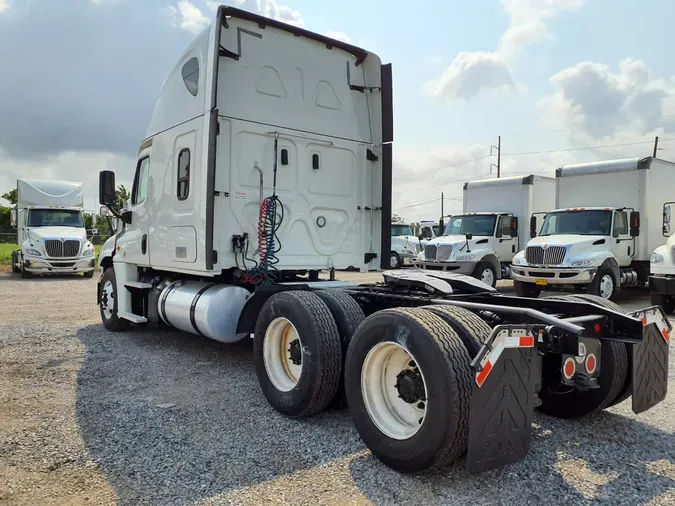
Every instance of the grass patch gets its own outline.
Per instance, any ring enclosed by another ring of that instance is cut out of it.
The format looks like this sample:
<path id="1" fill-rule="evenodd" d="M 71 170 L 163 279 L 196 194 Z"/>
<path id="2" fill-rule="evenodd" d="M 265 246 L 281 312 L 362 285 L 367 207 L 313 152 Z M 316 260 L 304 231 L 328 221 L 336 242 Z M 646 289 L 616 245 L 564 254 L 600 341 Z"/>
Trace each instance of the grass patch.
<path id="1" fill-rule="evenodd" d="M 20 248 L 15 244 L 10 244 L 0 243 L 0 265 L 11 265 L 11 252 Z M 102 245 L 94 245 L 97 259 L 99 255 L 101 250 Z"/>

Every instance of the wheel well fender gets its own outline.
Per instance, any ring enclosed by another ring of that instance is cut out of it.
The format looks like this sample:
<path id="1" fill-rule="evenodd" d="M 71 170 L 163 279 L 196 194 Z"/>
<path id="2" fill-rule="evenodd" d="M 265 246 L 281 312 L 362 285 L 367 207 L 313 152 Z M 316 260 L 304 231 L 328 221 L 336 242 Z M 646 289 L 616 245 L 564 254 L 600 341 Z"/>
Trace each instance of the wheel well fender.
<path id="1" fill-rule="evenodd" d="M 104 270 L 108 268 L 113 267 L 113 260 L 112 256 L 104 256 L 100 261 L 100 265 L 102 270 Z"/>
<path id="2" fill-rule="evenodd" d="M 614 277 L 615 285 L 618 288 L 621 282 L 620 268 L 617 261 L 614 257 L 608 257 L 600 266 L 599 270 L 605 268 L 609 269 L 613 276 Z"/>
<path id="3" fill-rule="evenodd" d="M 496 279 L 501 279 L 501 266 L 498 257 L 493 253 L 489 253 L 480 258 L 477 263 L 476 269 L 480 263 L 488 263 L 494 268 L 496 275 Z"/>
<path id="4" fill-rule="evenodd" d="M 299 290 L 309 290 L 308 285 L 275 285 L 257 288 L 252 295 L 246 302 L 240 314 L 237 325 L 237 334 L 249 334 L 254 332 L 256 324 L 257 318 L 263 306 L 268 299 L 277 293 L 284 291 Z"/>

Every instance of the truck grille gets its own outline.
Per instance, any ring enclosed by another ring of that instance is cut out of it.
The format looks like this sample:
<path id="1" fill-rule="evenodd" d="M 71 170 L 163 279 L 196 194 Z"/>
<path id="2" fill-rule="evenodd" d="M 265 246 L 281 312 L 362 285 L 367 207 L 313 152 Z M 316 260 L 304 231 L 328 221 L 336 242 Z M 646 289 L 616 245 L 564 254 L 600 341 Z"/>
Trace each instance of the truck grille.
<path id="1" fill-rule="evenodd" d="M 526 259 L 528 264 L 537 265 L 558 265 L 562 263 L 565 257 L 566 251 L 566 247 L 562 246 L 553 246 L 545 249 L 540 246 L 530 246 L 526 248 Z"/>
<path id="2" fill-rule="evenodd" d="M 437 251 L 436 255 L 436 259 L 439 261 L 447 261 L 450 257 L 452 253 L 453 248 L 452 245 L 439 245 Z"/>
<path id="3" fill-rule="evenodd" d="M 80 240 L 67 240 L 63 241 L 59 240 L 45 240 L 45 249 L 47 256 L 55 258 L 61 258 L 76 257 L 80 250 Z"/>
<path id="4" fill-rule="evenodd" d="M 428 260 L 436 260 L 437 251 L 437 247 L 434 245 L 426 245 L 425 248 L 425 259 Z"/>

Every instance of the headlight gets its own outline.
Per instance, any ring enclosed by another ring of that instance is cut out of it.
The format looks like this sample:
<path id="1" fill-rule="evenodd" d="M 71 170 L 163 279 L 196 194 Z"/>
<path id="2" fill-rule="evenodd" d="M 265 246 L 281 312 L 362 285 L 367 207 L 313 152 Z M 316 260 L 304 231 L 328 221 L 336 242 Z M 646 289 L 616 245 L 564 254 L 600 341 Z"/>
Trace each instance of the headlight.
<path id="1" fill-rule="evenodd" d="M 520 265 L 521 261 L 520 259 L 515 258 L 512 260 L 512 264 L 515 265 Z"/>
<path id="2" fill-rule="evenodd" d="M 465 255 L 461 256 L 457 256 L 456 258 L 456 261 L 467 261 L 471 260 L 476 256 L 474 255 Z"/>
<path id="3" fill-rule="evenodd" d="M 92 256 L 94 253 L 94 246 L 92 245 L 88 245 L 83 252 L 82 256 Z"/>
<path id="4" fill-rule="evenodd" d="M 663 255 L 656 253 L 652 253 L 650 258 L 650 262 L 653 263 L 662 263 L 664 262 L 664 258 Z"/>
<path id="5" fill-rule="evenodd" d="M 31 248 L 28 248 L 24 250 L 27 255 L 36 256 L 41 256 L 41 254 L 40 252 L 36 250 Z"/>
<path id="6" fill-rule="evenodd" d="M 588 259 L 586 260 L 580 260 L 574 261 L 570 264 L 573 266 L 585 266 L 592 265 L 597 261 L 593 259 Z"/>

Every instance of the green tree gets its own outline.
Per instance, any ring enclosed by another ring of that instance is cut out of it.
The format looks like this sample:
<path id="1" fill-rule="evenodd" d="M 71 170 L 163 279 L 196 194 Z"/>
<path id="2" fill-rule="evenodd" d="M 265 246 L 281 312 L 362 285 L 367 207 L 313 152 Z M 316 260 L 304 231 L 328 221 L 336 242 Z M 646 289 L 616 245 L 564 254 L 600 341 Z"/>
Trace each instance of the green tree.
<path id="1" fill-rule="evenodd" d="M 124 207 L 126 202 L 128 202 L 130 198 L 130 194 L 124 185 L 119 185 L 116 191 L 116 204 L 119 210 Z"/>
<path id="2" fill-rule="evenodd" d="M 392 223 L 404 223 L 404 219 L 400 216 L 399 215 L 394 213 L 392 217 Z"/>
<path id="3" fill-rule="evenodd" d="M 10 191 L 0 196 L 1 198 L 6 200 L 10 203 L 12 207 L 17 205 L 18 199 L 18 192 L 16 188 L 15 188 Z"/>

